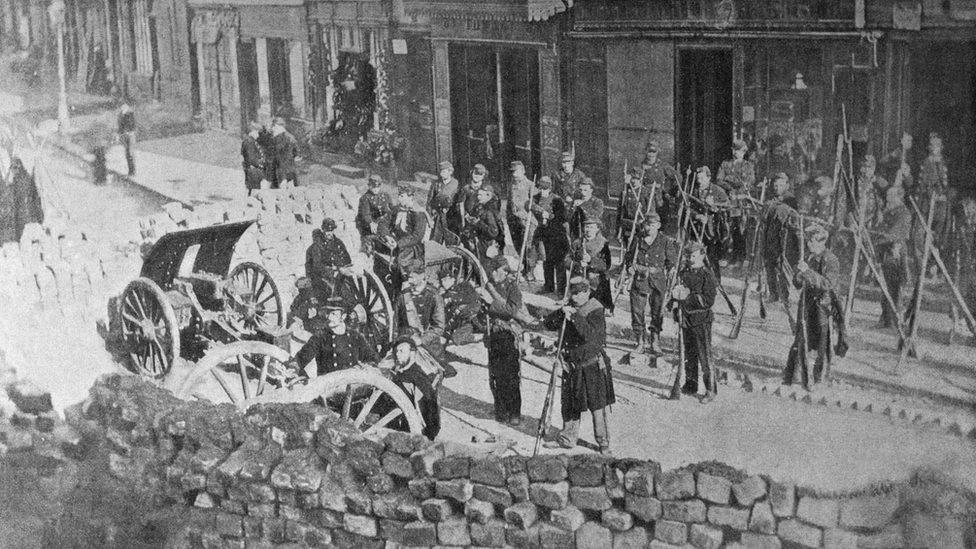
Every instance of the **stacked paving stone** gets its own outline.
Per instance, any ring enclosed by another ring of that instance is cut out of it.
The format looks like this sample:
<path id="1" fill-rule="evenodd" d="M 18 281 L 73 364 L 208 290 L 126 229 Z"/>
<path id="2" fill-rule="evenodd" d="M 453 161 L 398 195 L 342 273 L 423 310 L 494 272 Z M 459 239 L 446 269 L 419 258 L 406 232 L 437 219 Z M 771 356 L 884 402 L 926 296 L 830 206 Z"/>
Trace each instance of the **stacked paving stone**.
<path id="1" fill-rule="evenodd" d="M 947 547 L 964 540 L 966 525 L 976 517 L 976 495 L 959 491 L 930 494 L 924 506 L 911 498 L 927 489 L 907 484 L 841 494 L 820 494 L 712 462 L 664 472 L 654 461 L 616 460 L 594 455 L 495 456 L 465 446 L 436 444 L 416 435 L 390 432 L 364 439 L 351 425 L 323 408 L 304 404 L 255 406 L 242 415 L 231 406 L 182 401 L 134 376 L 109 376 L 92 389 L 90 399 L 70 414 L 89 432 L 99 428 L 108 448 L 108 468 L 117 478 L 156 486 L 161 503 L 190 511 L 168 543 L 170 547 L 262 547 L 285 546 L 385 547 L 481 546 L 610 548 L 727 547 L 913 547 L 919 531 Z M 932 513 L 931 501 L 940 501 L 941 513 Z"/>

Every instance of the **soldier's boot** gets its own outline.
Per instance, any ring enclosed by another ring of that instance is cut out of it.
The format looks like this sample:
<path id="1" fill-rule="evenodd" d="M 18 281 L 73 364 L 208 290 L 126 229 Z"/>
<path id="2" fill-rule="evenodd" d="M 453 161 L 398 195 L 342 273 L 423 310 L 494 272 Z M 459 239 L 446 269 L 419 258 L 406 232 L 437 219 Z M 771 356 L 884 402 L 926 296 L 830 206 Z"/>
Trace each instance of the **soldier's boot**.
<path id="1" fill-rule="evenodd" d="M 643 332 L 639 330 L 635 330 L 636 334 L 635 352 L 640 353 L 644 352 L 645 344 L 645 336 Z"/>
<path id="2" fill-rule="evenodd" d="M 660 345 L 659 336 L 658 332 L 650 331 L 649 334 L 649 352 L 654 355 L 658 356 L 663 355 L 663 351 Z"/>

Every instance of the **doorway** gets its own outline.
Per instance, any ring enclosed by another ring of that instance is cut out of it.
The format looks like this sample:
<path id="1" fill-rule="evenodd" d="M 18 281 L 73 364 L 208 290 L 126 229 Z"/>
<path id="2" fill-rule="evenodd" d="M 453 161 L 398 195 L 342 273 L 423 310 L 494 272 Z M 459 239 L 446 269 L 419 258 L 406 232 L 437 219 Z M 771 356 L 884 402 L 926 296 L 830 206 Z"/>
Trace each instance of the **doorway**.
<path id="1" fill-rule="evenodd" d="M 678 50 L 676 89 L 678 138 L 677 159 L 683 166 L 709 166 L 713 174 L 723 160 L 730 156 L 733 137 L 733 114 L 732 110 L 733 88 L 733 57 L 731 48 L 686 48 Z"/>
<path id="2" fill-rule="evenodd" d="M 292 96 L 288 50 L 288 41 L 280 38 L 267 38 L 267 61 L 271 106 L 273 116 L 280 116 L 290 113 L 292 104 Z"/>
<path id="3" fill-rule="evenodd" d="M 247 134 L 249 122 L 257 121 L 260 102 L 260 95 L 258 71 L 258 62 L 256 44 L 255 39 L 241 39 L 238 43 L 238 61 L 242 131 Z"/>

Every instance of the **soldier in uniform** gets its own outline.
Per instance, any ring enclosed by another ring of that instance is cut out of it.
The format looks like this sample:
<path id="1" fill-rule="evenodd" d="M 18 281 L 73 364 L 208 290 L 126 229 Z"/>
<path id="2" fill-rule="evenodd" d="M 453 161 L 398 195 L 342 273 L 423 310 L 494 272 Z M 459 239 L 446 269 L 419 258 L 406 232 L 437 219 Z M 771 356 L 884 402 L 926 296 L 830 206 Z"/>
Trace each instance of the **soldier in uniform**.
<path id="1" fill-rule="evenodd" d="M 493 397 L 495 417 L 496 421 L 516 426 L 521 425 L 521 412 L 520 369 L 521 354 L 520 343 L 522 330 L 518 319 L 522 317 L 523 304 L 522 295 L 511 267 L 517 260 L 511 261 L 503 255 L 498 255 L 490 260 L 486 267 L 492 282 L 477 290 L 488 309 L 488 331 L 485 343 L 488 350 L 489 382 Z"/>
<path id="2" fill-rule="evenodd" d="M 511 232 L 512 242 L 516 249 L 521 253 L 524 239 L 529 237 L 529 241 L 526 245 L 527 249 L 532 237 L 531 232 L 534 227 L 529 227 L 528 222 L 531 216 L 524 206 L 531 198 L 534 183 L 526 176 L 524 164 L 517 160 L 510 163 L 511 180 L 505 205 L 506 215 L 509 228 Z M 532 270 L 528 269 L 527 280 L 534 280 L 531 275 Z"/>
<path id="3" fill-rule="evenodd" d="M 664 296 L 667 290 L 668 273 L 678 266 L 678 242 L 668 235 L 660 233 L 661 223 L 657 212 L 651 212 L 641 227 L 640 239 L 625 257 L 625 263 L 633 279 L 630 296 L 631 320 L 636 339 L 636 347 L 639 352 L 643 350 L 645 341 L 649 342 L 651 353 L 661 354 L 659 335 L 663 326 L 662 307 Z M 649 326 L 645 322 L 645 310 L 649 306 L 651 317 Z M 650 337 L 645 340 L 647 333 Z"/>
<path id="4" fill-rule="evenodd" d="M 483 265 L 487 265 L 487 260 L 494 255 L 498 255 L 498 251 L 502 249 L 498 244 L 499 235 L 503 235 L 503 228 L 498 214 L 493 205 L 495 198 L 492 186 L 481 186 L 476 193 L 477 201 L 465 216 L 465 226 L 461 234 L 464 245 L 477 256 Z M 494 254 L 490 251 L 494 249 Z"/>
<path id="5" fill-rule="evenodd" d="M 591 296 L 590 284 L 584 278 L 575 278 L 570 281 L 571 302 L 544 319 L 548 329 L 559 330 L 565 320 L 565 330 L 563 338 L 563 363 L 561 398 L 561 412 L 563 427 L 556 440 L 544 443 L 545 448 L 557 448 L 570 449 L 575 447 L 579 436 L 579 423 L 583 412 L 589 410 L 592 415 L 594 435 L 601 454 L 611 455 L 610 439 L 606 416 L 606 408 L 615 402 L 613 383 L 609 363 L 603 352 L 606 342 L 606 322 L 603 306 L 599 300 Z"/>
<path id="6" fill-rule="evenodd" d="M 884 200 L 889 185 L 888 181 L 876 173 L 876 161 L 874 155 L 865 155 L 860 170 L 858 183 L 859 199 L 862 203 L 860 211 L 865 212 L 863 221 L 868 228 L 875 227 L 881 220 L 884 209 Z"/>
<path id="7" fill-rule="evenodd" d="M 713 400 L 717 392 L 717 378 L 712 368 L 711 353 L 711 340 L 713 316 L 712 309 L 716 296 L 717 286 L 716 279 L 713 274 L 705 265 L 706 254 L 705 247 L 697 242 L 691 242 L 686 249 L 688 265 L 678 273 L 678 282 L 672 290 L 671 297 L 677 310 L 684 350 L 684 364 L 685 380 L 680 391 L 687 395 L 696 395 L 698 391 L 698 374 L 700 368 L 705 386 L 705 393 L 700 400 L 704 403 Z"/>
<path id="8" fill-rule="evenodd" d="M 459 215 L 458 219 L 462 221 L 460 225 L 452 229 L 456 234 L 461 234 L 467 221 L 466 217 L 471 215 L 479 202 L 478 195 L 483 188 L 491 191 L 491 207 L 496 213 L 500 211 L 499 200 L 494 188 L 486 180 L 489 171 L 481 164 L 476 164 L 471 172 L 469 183 L 460 188 L 453 198 L 452 216 Z"/>
<path id="9" fill-rule="evenodd" d="M 441 270 L 440 291 L 445 303 L 445 312 L 446 324 L 444 330 L 444 336 L 447 342 L 456 345 L 463 345 L 476 341 L 475 334 L 484 331 L 484 324 L 479 316 L 481 312 L 481 301 L 478 293 L 473 283 L 469 280 L 458 281 L 451 269 Z"/>
<path id="10" fill-rule="evenodd" d="M 571 201 L 575 195 L 579 185 L 586 177 L 584 173 L 575 167 L 575 157 L 573 153 L 569 152 L 563 152 L 561 156 L 561 161 L 560 170 L 552 177 L 553 181 L 553 192 L 567 202 Z"/>
<path id="11" fill-rule="evenodd" d="M 608 242 L 601 232 L 601 222 L 597 219 L 589 219 L 585 222 L 582 238 L 576 239 L 570 247 L 570 252 L 565 259 L 565 267 L 570 270 L 572 276 L 582 276 L 589 280 L 594 291 L 593 296 L 599 300 L 611 315 L 614 309 L 610 286 L 609 271 L 611 264 L 611 256 Z"/>
<path id="12" fill-rule="evenodd" d="M 273 153 L 276 179 L 273 183 L 274 188 L 280 188 L 282 183 L 289 181 L 295 186 L 299 184 L 297 175 L 296 160 L 298 155 L 297 142 L 293 135 L 288 132 L 283 118 L 277 117 L 274 121 L 272 128 Z"/>
<path id="13" fill-rule="evenodd" d="M 391 252 L 393 260 L 390 265 L 394 293 L 399 293 L 402 282 L 406 278 L 408 267 L 416 258 L 424 262 L 424 241 L 427 225 L 427 217 L 425 213 L 417 210 L 413 196 L 414 192 L 411 187 L 403 185 L 398 188 L 398 207 L 390 215 L 384 218 L 378 227 L 378 233 L 383 242 Z"/>
<path id="14" fill-rule="evenodd" d="M 647 145 L 641 169 L 644 189 L 650 189 L 656 182 L 657 188 L 655 199 L 655 207 L 662 221 L 662 225 L 667 234 L 676 235 L 678 228 L 678 206 L 681 199 L 679 195 L 681 179 L 677 171 L 669 164 L 659 158 L 659 145 L 657 141 L 650 141 Z"/>
<path id="15" fill-rule="evenodd" d="M 541 256 L 543 261 L 544 283 L 543 292 L 556 293 L 561 297 L 565 289 L 567 279 L 563 259 L 568 252 L 570 243 L 566 231 L 566 209 L 562 198 L 552 192 L 552 180 L 547 176 L 543 176 L 537 183 L 538 191 L 526 207 L 534 217 L 535 232 L 533 236 L 532 247 L 527 256 L 530 270 L 534 269 L 535 263 Z"/>
<path id="16" fill-rule="evenodd" d="M 389 369 L 392 375 L 391 380 L 404 390 L 407 395 L 411 397 L 424 422 L 423 434 L 430 440 L 434 440 L 441 428 L 438 390 L 446 374 L 438 360 L 426 360 L 411 334 L 402 334 L 394 343 L 392 352 L 380 364 L 380 369 Z"/>
<path id="17" fill-rule="evenodd" d="M 889 294 L 894 301 L 895 309 L 893 310 L 886 299 L 882 299 L 882 312 L 878 327 L 889 328 L 898 323 L 897 315 L 900 308 L 900 298 L 907 271 L 908 247 L 908 240 L 910 236 L 912 218 L 904 201 L 904 189 L 899 186 L 892 186 L 887 189 L 886 204 L 881 221 L 875 230 L 874 243 L 882 264 L 882 270 Z"/>
<path id="18" fill-rule="evenodd" d="M 729 233 L 728 223 L 725 214 L 729 204 L 729 199 L 725 191 L 721 188 L 712 184 L 710 168 L 703 166 L 696 171 L 697 188 L 692 196 L 690 204 L 692 215 L 693 234 L 700 238 L 705 248 L 708 265 L 713 269 L 717 282 L 721 280 L 721 263 L 724 259 Z"/>
<path id="19" fill-rule="evenodd" d="M 731 201 L 729 213 L 729 220 L 731 236 L 731 246 L 730 263 L 740 263 L 746 258 L 746 211 L 751 205 L 748 199 L 752 194 L 756 179 L 754 166 L 752 162 L 745 159 L 748 147 L 745 141 L 735 139 L 732 150 L 733 158 L 722 162 L 717 175 L 717 185 L 729 194 Z"/>
<path id="20" fill-rule="evenodd" d="M 451 162 L 443 161 L 438 164 L 438 179 L 431 182 L 427 197 L 426 207 L 434 221 L 435 230 L 440 230 L 444 228 L 457 227 L 461 225 L 459 212 L 451 208 L 454 198 L 460 187 L 458 180 L 453 176 L 454 168 Z"/>
<path id="21" fill-rule="evenodd" d="M 648 204 L 650 200 L 650 190 L 644 187 L 642 174 L 640 168 L 633 168 L 627 176 L 618 209 L 616 222 L 618 239 L 624 247 L 631 239 L 631 232 L 640 226 L 646 213 L 649 209 Z M 658 190 L 654 192 L 659 195 Z"/>
<path id="22" fill-rule="evenodd" d="M 439 291 L 428 284 L 425 266 L 422 260 L 414 259 L 409 267 L 409 277 L 395 304 L 394 313 L 395 323 L 398 334 L 411 330 L 418 335 L 418 343 L 428 350 L 437 359 L 443 359 L 444 345 L 442 339 L 446 323 L 445 302 Z"/>
<path id="23" fill-rule="evenodd" d="M 570 220 L 569 232 L 572 238 L 579 238 L 584 223 L 590 220 L 602 221 L 604 210 L 604 205 L 601 199 L 593 196 L 593 182 L 589 178 L 585 178 L 580 182 L 576 197 L 573 203 L 573 211 Z"/>
<path id="24" fill-rule="evenodd" d="M 891 179 L 894 183 L 901 176 L 901 185 L 908 189 L 914 189 L 914 179 L 912 175 L 911 162 L 911 152 L 913 145 L 913 136 L 907 132 L 904 132 L 900 140 L 899 147 L 885 155 L 880 162 L 881 165 L 884 169 L 884 177 Z"/>
<path id="25" fill-rule="evenodd" d="M 328 329 L 313 334 L 308 341 L 288 364 L 290 368 L 302 371 L 314 357 L 317 367 L 318 376 L 364 364 L 376 364 L 379 358 L 374 347 L 368 343 L 364 336 L 346 325 L 342 301 L 338 298 L 332 298 L 327 301 L 325 308 Z"/>
<path id="26" fill-rule="evenodd" d="M 829 373 L 831 357 L 830 341 L 833 300 L 832 295 L 836 290 L 839 278 L 839 263 L 837 257 L 826 246 L 828 232 L 820 225 L 815 223 L 806 228 L 806 241 L 808 252 L 807 258 L 798 262 L 794 279 L 794 285 L 802 290 L 797 316 L 797 333 L 789 353 L 783 375 L 784 384 L 789 385 L 794 382 L 799 368 L 800 381 L 806 389 L 810 389 L 810 373 L 807 368 L 807 360 L 801 360 L 800 353 L 801 341 L 806 340 L 805 352 L 814 349 L 817 354 L 813 371 L 813 383 L 819 383 L 825 371 Z"/>
<path id="27" fill-rule="evenodd" d="M 375 174 L 370 176 L 367 185 L 367 190 L 360 198 L 356 220 L 356 226 L 363 240 L 378 234 L 379 222 L 381 218 L 388 215 L 393 209 L 392 201 L 389 195 L 382 191 L 383 180 L 380 176 Z"/>
<path id="28" fill-rule="evenodd" d="M 770 298 L 773 303 L 782 298 L 789 307 L 789 282 L 786 277 L 784 265 L 794 265 L 799 257 L 798 241 L 796 232 L 799 226 L 799 215 L 797 211 L 797 202 L 790 190 L 790 183 L 787 174 L 780 172 L 775 177 L 773 181 L 775 196 L 766 202 L 763 218 L 762 250 Z"/>
<path id="29" fill-rule="evenodd" d="M 930 153 L 920 165 L 918 183 L 914 191 L 918 205 L 923 215 L 927 215 L 930 201 L 935 201 L 936 205 L 933 217 L 933 225 L 932 229 L 935 237 L 935 246 L 941 250 L 944 246 L 948 226 L 949 212 L 947 192 L 948 188 L 948 172 L 946 163 L 942 153 L 943 149 L 943 140 L 939 135 L 933 132 L 929 137 L 928 149 Z M 931 265 L 930 277 L 934 275 L 935 266 Z"/>
<path id="30" fill-rule="evenodd" d="M 265 178 L 266 160 L 267 162 L 265 151 L 258 141 L 262 126 L 256 122 L 249 123 L 249 132 L 244 138 L 241 146 L 242 164 L 244 172 L 246 188 L 249 196 L 253 190 L 260 189 L 261 183 Z"/>
<path id="31" fill-rule="evenodd" d="M 337 286 L 339 271 L 351 266 L 352 261 L 345 244 L 335 235 L 336 223 L 332 218 L 324 218 L 320 229 L 313 231 L 313 242 L 306 251 L 305 274 L 310 280 L 316 295 L 322 300 L 337 294 Z"/>
<path id="32" fill-rule="evenodd" d="M 833 223 L 833 200 L 835 193 L 835 188 L 833 179 L 829 176 L 824 175 L 816 178 L 813 183 L 812 196 L 809 196 L 809 203 L 807 209 L 807 215 L 818 220 L 823 223 L 828 224 Z M 797 211 L 802 211 L 802 207 Z"/>

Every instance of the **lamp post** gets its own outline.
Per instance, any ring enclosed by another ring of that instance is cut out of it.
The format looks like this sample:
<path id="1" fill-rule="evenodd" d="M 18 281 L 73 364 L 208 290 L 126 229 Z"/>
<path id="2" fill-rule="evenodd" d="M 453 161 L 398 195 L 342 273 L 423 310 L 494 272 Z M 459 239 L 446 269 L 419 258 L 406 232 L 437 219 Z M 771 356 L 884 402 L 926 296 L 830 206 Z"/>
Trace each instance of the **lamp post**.
<path id="1" fill-rule="evenodd" d="M 65 20 L 64 22 L 65 6 L 63 0 L 52 0 L 48 8 L 48 13 L 52 24 L 55 28 L 57 39 L 57 44 L 59 87 L 59 94 L 58 115 L 59 131 L 64 134 L 69 130 L 70 125 L 66 81 L 66 74 L 64 54 L 64 42 L 63 37 Z"/>

